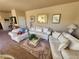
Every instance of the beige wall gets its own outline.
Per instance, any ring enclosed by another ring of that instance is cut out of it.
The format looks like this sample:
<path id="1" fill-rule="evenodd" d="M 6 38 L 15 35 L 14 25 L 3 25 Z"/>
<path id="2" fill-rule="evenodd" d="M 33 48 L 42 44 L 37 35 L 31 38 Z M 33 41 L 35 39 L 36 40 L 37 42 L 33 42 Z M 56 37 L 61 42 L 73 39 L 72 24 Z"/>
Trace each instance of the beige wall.
<path id="1" fill-rule="evenodd" d="M 0 21 L 2 25 L 3 29 L 4 30 L 8 30 L 8 27 L 10 23 L 9 21 L 4 22 L 6 21 L 3 20 L 9 17 L 10 17 L 11 14 L 7 12 L 0 12 Z"/>
<path id="2" fill-rule="evenodd" d="M 15 17 L 21 16 L 25 16 L 25 12 L 23 11 L 21 11 L 13 9 L 11 11 L 11 16 L 17 16 Z"/>
<path id="3" fill-rule="evenodd" d="M 24 21 L 26 17 L 25 16 L 25 12 L 23 11 L 21 11 L 13 9 L 11 11 L 11 15 L 14 16 L 16 16 L 17 24 L 19 27 L 19 20 L 22 16 L 24 19 Z M 25 23 L 26 23 L 27 22 L 25 22 Z"/>
<path id="4" fill-rule="evenodd" d="M 35 16 L 35 20 L 34 25 L 44 26 L 49 27 L 51 27 L 53 30 L 62 31 L 66 30 L 66 27 L 71 24 L 74 23 L 78 24 L 79 26 L 79 2 L 75 2 L 71 3 L 65 4 L 53 6 L 45 8 L 32 10 L 28 11 L 26 11 L 26 14 L 27 24 L 29 27 L 30 17 L 31 16 L 33 16 L 31 15 Z M 48 16 L 48 23 L 46 24 L 38 24 L 37 21 L 37 15 L 39 14 L 47 14 Z M 54 14 L 61 14 L 61 19 L 60 24 L 52 24 L 52 15 Z"/>

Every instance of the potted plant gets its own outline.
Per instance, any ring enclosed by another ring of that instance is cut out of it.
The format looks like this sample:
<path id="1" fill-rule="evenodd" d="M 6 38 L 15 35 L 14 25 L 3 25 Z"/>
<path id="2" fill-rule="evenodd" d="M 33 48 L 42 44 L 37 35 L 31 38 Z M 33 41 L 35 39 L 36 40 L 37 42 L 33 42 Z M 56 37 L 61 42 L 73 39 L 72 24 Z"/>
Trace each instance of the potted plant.
<path id="1" fill-rule="evenodd" d="M 35 47 L 38 43 L 39 41 L 38 37 L 34 34 L 30 34 L 29 37 L 30 42 L 29 43 Z"/>
<path id="2" fill-rule="evenodd" d="M 29 40 L 37 40 L 39 38 L 34 34 L 30 34 L 29 36 Z"/>

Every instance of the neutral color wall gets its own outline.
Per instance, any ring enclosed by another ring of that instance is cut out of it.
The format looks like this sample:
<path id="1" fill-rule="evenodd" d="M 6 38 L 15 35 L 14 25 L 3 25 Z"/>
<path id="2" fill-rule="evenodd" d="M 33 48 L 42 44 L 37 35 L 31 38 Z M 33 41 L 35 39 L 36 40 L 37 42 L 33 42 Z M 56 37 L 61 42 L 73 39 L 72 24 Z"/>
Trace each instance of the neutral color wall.
<path id="1" fill-rule="evenodd" d="M 21 27 L 21 25 L 24 27 L 26 26 L 26 17 L 25 17 L 25 12 L 24 11 L 18 11 L 18 10 L 16 10 L 16 15 L 17 15 L 17 23 L 18 23 L 18 25 Z M 22 22 L 22 23 L 19 23 L 19 22 Z M 21 21 L 22 19 L 23 21 Z M 22 24 L 22 23 L 24 23 Z"/>
<path id="2" fill-rule="evenodd" d="M 53 6 L 45 8 L 32 10 L 28 11 L 26 11 L 26 14 L 27 26 L 29 26 L 30 19 L 30 15 L 31 17 L 32 15 L 36 17 L 35 18 L 34 27 L 36 25 L 37 27 L 37 25 L 41 26 L 50 27 L 54 30 L 61 31 L 65 31 L 67 26 L 73 23 L 79 24 L 79 2 L 75 2 L 71 3 L 65 4 Z M 38 24 L 37 21 L 37 15 L 39 14 L 47 14 L 48 16 L 48 23 L 46 24 Z M 52 21 L 52 15 L 55 14 L 61 14 L 61 19 L 60 24 L 53 24 Z"/>
<path id="3" fill-rule="evenodd" d="M 16 11 L 17 10 L 13 9 L 11 11 L 11 16 L 16 16 Z"/>
<path id="4" fill-rule="evenodd" d="M 25 12 L 23 11 L 21 11 L 13 9 L 11 11 L 11 16 L 17 16 L 15 17 L 21 16 L 25 16 Z"/>
<path id="5" fill-rule="evenodd" d="M 10 17 L 11 14 L 9 13 L 4 12 L 0 12 L 0 21 L 2 25 L 3 29 L 4 30 L 8 30 L 8 27 L 10 23 L 9 21 L 5 21 L 3 20 L 9 17 Z"/>
<path id="6" fill-rule="evenodd" d="M 25 20 L 26 20 L 25 17 L 25 12 L 23 11 L 21 11 L 13 9 L 11 11 L 11 15 L 14 16 L 16 16 L 17 24 L 19 27 L 19 20 L 22 16 L 24 19 Z M 26 23 L 26 22 L 25 21 L 25 23 Z"/>

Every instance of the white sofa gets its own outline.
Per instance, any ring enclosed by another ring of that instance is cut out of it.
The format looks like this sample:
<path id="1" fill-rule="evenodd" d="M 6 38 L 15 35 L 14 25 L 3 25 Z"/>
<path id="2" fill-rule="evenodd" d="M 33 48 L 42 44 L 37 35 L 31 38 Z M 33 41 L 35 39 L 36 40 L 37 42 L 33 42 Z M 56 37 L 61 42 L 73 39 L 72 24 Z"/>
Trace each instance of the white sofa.
<path id="1" fill-rule="evenodd" d="M 20 35 L 17 34 L 17 32 L 18 32 L 20 28 L 16 29 L 15 29 L 8 33 L 11 37 L 11 39 L 17 42 L 19 42 L 28 37 L 28 33 L 26 29 L 25 31 L 26 32 Z"/>
<path id="2" fill-rule="evenodd" d="M 42 27 L 44 28 L 40 27 L 32 27 L 30 28 L 29 29 L 29 34 L 35 34 L 39 37 L 47 40 L 49 39 L 49 35 L 51 34 L 51 30 L 48 29 L 50 28 Z"/>
<path id="3" fill-rule="evenodd" d="M 61 50 L 59 51 L 59 48 L 61 44 L 60 40 L 62 41 L 63 37 L 61 36 L 61 33 L 55 33 L 53 34 L 49 37 L 49 43 L 50 43 L 51 51 L 52 51 L 52 57 L 53 57 L 53 59 L 79 59 L 79 40 L 78 39 L 67 33 L 62 33 L 64 37 L 65 36 L 66 39 L 70 40 L 68 42 L 70 42 L 70 44 L 69 45 L 67 44 L 67 45 L 64 45 L 65 47 L 62 48 Z M 60 37 L 60 39 L 59 38 Z M 61 36 L 61 37 L 60 36 Z M 65 40 L 65 39 L 64 39 Z M 64 43 L 63 43 L 64 44 Z M 67 46 L 68 45 L 68 46 Z"/>

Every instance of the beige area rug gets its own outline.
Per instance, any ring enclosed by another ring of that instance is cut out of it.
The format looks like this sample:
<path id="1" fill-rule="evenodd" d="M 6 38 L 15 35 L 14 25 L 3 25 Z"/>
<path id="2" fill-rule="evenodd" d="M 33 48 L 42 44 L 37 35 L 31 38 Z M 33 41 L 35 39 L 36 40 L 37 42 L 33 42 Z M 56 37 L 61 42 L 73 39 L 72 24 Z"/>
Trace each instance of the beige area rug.
<path id="1" fill-rule="evenodd" d="M 9 55 L 0 55 L 0 59 L 15 59 L 13 56 Z"/>
<path id="2" fill-rule="evenodd" d="M 47 41 L 43 39 L 42 40 L 41 39 L 36 47 L 32 47 L 32 46 L 28 44 L 28 40 L 26 40 L 22 42 L 21 43 L 21 47 L 22 47 L 28 51 L 30 53 L 36 57 L 40 59 L 50 59 L 50 49 L 48 41 Z"/>

